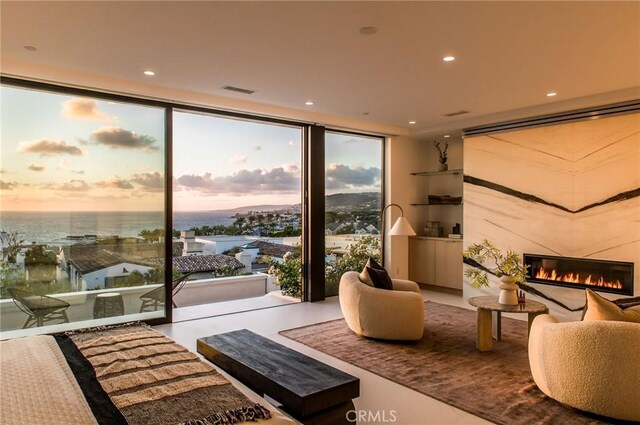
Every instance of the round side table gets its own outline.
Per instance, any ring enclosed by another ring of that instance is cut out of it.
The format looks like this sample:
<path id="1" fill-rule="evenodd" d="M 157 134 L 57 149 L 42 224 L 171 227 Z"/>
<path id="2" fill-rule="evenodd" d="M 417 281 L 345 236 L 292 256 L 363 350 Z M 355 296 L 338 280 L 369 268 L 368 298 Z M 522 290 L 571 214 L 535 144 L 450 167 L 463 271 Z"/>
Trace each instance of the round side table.
<path id="1" fill-rule="evenodd" d="M 501 335 L 501 313 L 528 313 L 528 332 L 530 331 L 532 323 L 536 316 L 549 313 L 548 307 L 545 304 L 531 300 L 527 300 L 523 303 L 516 305 L 504 305 L 499 303 L 497 297 L 493 296 L 472 297 L 467 302 L 477 308 L 477 332 L 476 345 L 478 350 L 483 352 L 492 350 L 492 339 L 500 341 Z"/>
<path id="2" fill-rule="evenodd" d="M 94 319 L 97 319 L 109 317 L 124 315 L 124 305 L 122 295 L 117 292 L 111 292 L 107 293 L 103 293 L 96 296 L 93 308 L 93 315 Z"/>

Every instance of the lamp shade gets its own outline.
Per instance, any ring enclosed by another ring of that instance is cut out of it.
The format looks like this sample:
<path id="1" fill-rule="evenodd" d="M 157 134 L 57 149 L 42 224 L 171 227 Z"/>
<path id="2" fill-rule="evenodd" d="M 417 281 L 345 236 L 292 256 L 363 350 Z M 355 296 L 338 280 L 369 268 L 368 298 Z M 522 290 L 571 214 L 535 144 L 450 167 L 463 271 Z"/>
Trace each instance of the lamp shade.
<path id="1" fill-rule="evenodd" d="M 404 216 L 400 216 L 397 220 L 393 226 L 390 230 L 388 234 L 394 236 L 415 236 L 416 234 L 414 230 L 408 221 Z"/>

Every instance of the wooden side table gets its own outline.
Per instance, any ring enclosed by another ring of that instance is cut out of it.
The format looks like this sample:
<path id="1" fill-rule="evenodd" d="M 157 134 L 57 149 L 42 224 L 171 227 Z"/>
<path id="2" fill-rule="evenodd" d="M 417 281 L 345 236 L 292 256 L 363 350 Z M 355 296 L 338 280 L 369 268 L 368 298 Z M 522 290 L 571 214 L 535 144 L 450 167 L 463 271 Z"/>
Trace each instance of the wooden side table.
<path id="1" fill-rule="evenodd" d="M 501 336 L 501 315 L 503 312 L 508 313 L 528 313 L 528 332 L 530 331 L 532 323 L 536 316 L 543 314 L 547 314 L 549 311 L 546 305 L 537 301 L 529 300 L 522 304 L 514 305 L 504 305 L 499 303 L 497 297 L 491 296 L 472 297 L 467 302 L 477 308 L 477 332 L 476 345 L 479 351 L 483 352 L 492 350 L 493 338 L 500 342 Z"/>

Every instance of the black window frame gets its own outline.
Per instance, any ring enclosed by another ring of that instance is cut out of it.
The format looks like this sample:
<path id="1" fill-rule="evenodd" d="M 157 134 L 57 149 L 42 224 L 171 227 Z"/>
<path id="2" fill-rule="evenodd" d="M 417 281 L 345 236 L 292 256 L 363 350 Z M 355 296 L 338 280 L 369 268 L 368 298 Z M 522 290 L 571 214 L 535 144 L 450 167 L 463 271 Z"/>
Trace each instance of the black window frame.
<path id="1" fill-rule="evenodd" d="M 381 187 L 382 209 L 386 201 L 385 187 L 386 161 L 385 152 L 386 136 L 379 134 L 353 131 L 337 128 L 327 127 L 314 123 L 207 107 L 172 101 L 112 92 L 93 88 L 87 88 L 2 75 L 0 81 L 2 85 L 61 94 L 75 95 L 151 107 L 162 108 L 165 112 L 165 155 L 164 168 L 165 190 L 164 197 L 165 219 L 165 267 L 165 317 L 146 320 L 149 326 L 172 323 L 172 249 L 173 228 L 172 221 L 173 199 L 172 195 L 173 157 L 173 111 L 192 112 L 264 123 L 299 127 L 302 132 L 302 179 L 301 183 L 302 223 L 302 268 L 303 272 L 302 297 L 303 302 L 321 301 L 325 299 L 324 292 L 325 288 L 324 263 L 325 248 L 324 239 L 324 187 L 325 183 L 324 162 L 324 140 L 326 132 L 332 132 L 381 139 L 382 176 Z M 321 261 L 322 267 L 313 267 Z"/>

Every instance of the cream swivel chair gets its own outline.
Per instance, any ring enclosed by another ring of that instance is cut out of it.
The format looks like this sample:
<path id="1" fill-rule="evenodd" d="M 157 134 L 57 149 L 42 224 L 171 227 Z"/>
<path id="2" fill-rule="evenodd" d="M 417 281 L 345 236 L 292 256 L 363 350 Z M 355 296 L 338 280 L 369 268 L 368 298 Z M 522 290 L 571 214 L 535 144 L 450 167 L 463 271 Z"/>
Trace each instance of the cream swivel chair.
<path id="1" fill-rule="evenodd" d="M 415 282 L 399 279 L 392 279 L 394 290 L 380 289 L 368 285 L 360 281 L 358 272 L 346 272 L 341 278 L 339 289 L 339 300 L 342 311 L 348 326 L 356 335 L 372 338 L 388 340 L 418 340 L 422 338 L 424 326 L 424 302 L 418 286 Z"/>
<path id="2" fill-rule="evenodd" d="M 559 402 L 578 409 L 613 418 L 632 421 L 640 421 L 640 324 L 611 320 L 560 322 L 554 317 L 549 315 L 539 315 L 533 322 L 529 339 L 529 359 L 531 371 L 535 382 L 542 392 Z"/>

